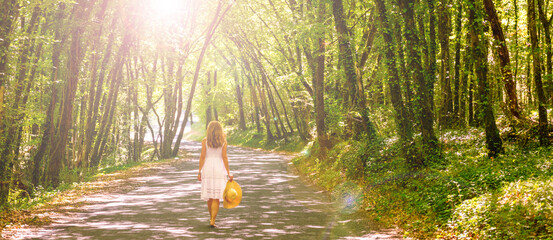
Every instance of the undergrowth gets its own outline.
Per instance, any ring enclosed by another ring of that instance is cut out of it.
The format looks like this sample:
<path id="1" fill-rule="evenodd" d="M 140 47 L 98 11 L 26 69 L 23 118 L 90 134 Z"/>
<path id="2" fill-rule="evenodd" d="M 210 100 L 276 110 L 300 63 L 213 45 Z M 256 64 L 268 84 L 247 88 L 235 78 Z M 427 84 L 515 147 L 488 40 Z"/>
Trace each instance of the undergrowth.
<path id="1" fill-rule="evenodd" d="M 441 134 L 443 156 L 440 162 L 417 171 L 410 170 L 405 161 L 397 144 L 391 140 L 371 141 L 365 139 L 337 142 L 327 153 L 326 158 L 320 158 L 317 144 L 307 148 L 302 156 L 293 160 L 294 165 L 313 182 L 338 197 L 343 194 L 344 189 L 362 189 L 362 197 L 358 198 L 357 210 L 365 212 L 384 224 L 397 225 L 404 229 L 404 236 L 422 239 L 553 239 L 553 199 L 552 195 L 553 159 L 553 152 L 551 148 L 544 148 L 526 144 L 522 147 L 519 141 L 513 140 L 504 142 L 506 153 L 496 158 L 488 158 L 484 142 L 484 133 L 476 128 L 462 131 L 449 131 Z M 356 184 L 356 188 L 346 187 Z"/>

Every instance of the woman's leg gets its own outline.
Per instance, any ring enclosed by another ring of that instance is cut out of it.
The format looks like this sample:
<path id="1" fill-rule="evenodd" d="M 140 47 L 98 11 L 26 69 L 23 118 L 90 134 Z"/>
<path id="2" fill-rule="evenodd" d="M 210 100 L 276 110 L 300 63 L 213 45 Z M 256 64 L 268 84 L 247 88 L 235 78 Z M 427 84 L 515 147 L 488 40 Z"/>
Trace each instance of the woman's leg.
<path id="1" fill-rule="evenodd" d="M 211 225 L 215 225 L 215 221 L 219 208 L 219 199 L 209 199 L 212 200 L 211 211 L 211 219 L 210 223 Z"/>
<path id="2" fill-rule="evenodd" d="M 210 215 L 210 221 L 212 217 L 211 218 L 212 214 L 212 203 L 213 199 L 208 199 L 207 203 L 209 215 Z"/>

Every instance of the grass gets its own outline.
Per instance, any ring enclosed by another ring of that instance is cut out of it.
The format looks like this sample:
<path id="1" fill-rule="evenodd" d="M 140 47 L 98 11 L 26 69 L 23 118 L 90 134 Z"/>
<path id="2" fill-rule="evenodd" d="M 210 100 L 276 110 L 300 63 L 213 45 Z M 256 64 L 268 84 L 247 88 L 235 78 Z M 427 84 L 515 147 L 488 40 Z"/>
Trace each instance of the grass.
<path id="1" fill-rule="evenodd" d="M 443 149 L 443 158 L 440 162 L 418 171 L 410 170 L 401 156 L 398 148 L 393 141 L 382 141 L 378 146 L 366 140 L 338 142 L 328 153 L 324 160 L 317 158 L 316 145 L 308 149 L 303 156 L 293 160 L 300 173 L 338 198 L 348 191 L 363 191 L 356 205 L 357 210 L 367 213 L 374 219 L 384 224 L 399 226 L 404 229 L 406 236 L 422 239 L 533 239 L 553 239 L 553 228 L 551 223 L 553 218 L 553 197 L 545 197 L 550 190 L 553 176 L 553 150 L 549 148 L 542 148 L 527 142 L 522 146 L 518 140 L 504 141 L 506 153 L 494 159 L 487 159 L 483 132 L 477 129 L 470 129 L 466 131 L 454 131 L 442 132 L 440 141 Z M 507 223 L 522 223 L 513 227 Z M 480 213 L 473 209 L 481 209 Z"/>

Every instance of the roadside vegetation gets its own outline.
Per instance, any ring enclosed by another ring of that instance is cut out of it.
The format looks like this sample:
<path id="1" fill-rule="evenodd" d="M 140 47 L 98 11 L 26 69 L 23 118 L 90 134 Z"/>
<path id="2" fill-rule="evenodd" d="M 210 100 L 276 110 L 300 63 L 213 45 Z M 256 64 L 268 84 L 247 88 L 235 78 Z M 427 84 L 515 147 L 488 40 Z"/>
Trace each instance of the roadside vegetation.
<path id="1" fill-rule="evenodd" d="M 447 130 L 439 134 L 443 156 L 440 162 L 415 171 L 410 168 L 393 138 L 382 139 L 378 142 L 369 141 L 365 139 L 336 141 L 326 157 L 321 158 L 316 145 L 312 145 L 304 150 L 302 156 L 292 161 L 300 172 L 314 183 L 327 191 L 338 201 L 351 201 L 356 210 L 366 213 L 373 219 L 390 227 L 397 226 L 404 230 L 404 236 L 419 239 L 553 239 L 553 151 L 551 147 L 540 147 L 538 139 L 530 132 L 515 132 L 508 126 L 502 126 L 505 153 L 493 158 L 488 158 L 482 130 L 471 128 L 459 130 Z"/>

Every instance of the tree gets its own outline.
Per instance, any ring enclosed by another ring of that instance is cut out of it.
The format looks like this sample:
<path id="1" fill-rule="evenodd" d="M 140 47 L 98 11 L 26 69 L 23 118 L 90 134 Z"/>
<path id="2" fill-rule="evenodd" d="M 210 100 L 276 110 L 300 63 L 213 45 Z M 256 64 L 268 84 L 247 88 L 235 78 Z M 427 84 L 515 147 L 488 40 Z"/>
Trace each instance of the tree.
<path id="1" fill-rule="evenodd" d="M 418 167 L 424 166 L 426 163 L 439 155 L 438 141 L 435 135 L 433 127 L 434 119 L 431 108 L 432 104 L 431 99 L 431 92 L 428 87 L 421 62 L 421 57 L 420 53 L 416 47 L 409 47 L 407 51 L 407 68 L 411 70 L 408 77 L 415 83 L 415 87 L 419 96 L 416 101 L 417 111 L 416 115 L 419 119 L 422 138 L 422 152 L 427 154 L 425 161 L 417 163 Z M 399 1 L 401 9 L 403 9 L 403 16 L 405 23 L 404 37 L 405 37 L 407 46 L 421 46 L 422 44 L 419 40 L 418 36 L 413 30 L 415 29 L 414 10 L 415 2 L 410 0 L 402 0 Z"/>
<path id="2" fill-rule="evenodd" d="M 531 43 L 531 47 L 530 49 L 532 57 L 533 74 L 533 78 L 535 87 L 535 92 L 537 97 L 538 103 L 538 109 L 539 121 L 538 132 L 540 144 L 543 146 L 548 145 L 548 132 L 547 128 L 548 124 L 547 119 L 546 103 L 546 99 L 544 91 L 542 82 L 541 63 L 541 58 L 539 50 L 539 45 L 537 33 L 536 20 L 535 0 L 528 0 L 528 7 L 527 11 L 528 21 L 528 31 Z"/>
<path id="3" fill-rule="evenodd" d="M 474 64 L 478 85 L 478 95 L 481 97 L 479 103 L 481 111 L 481 117 L 485 129 L 486 137 L 486 143 L 488 150 L 488 156 L 492 158 L 505 151 L 503 149 L 502 141 L 499 135 L 499 131 L 495 122 L 495 118 L 491 103 L 490 90 L 488 80 L 487 45 L 481 38 L 483 37 L 483 27 L 481 19 L 483 18 L 483 14 L 480 9 L 480 7 L 475 0 L 469 0 L 468 3 L 470 37 L 472 52 L 474 59 Z"/>
<path id="4" fill-rule="evenodd" d="M 383 0 L 376 0 L 375 2 L 381 26 L 381 30 L 385 43 L 384 49 L 385 61 L 389 78 L 388 83 L 390 89 L 391 101 L 395 111 L 395 119 L 397 127 L 397 132 L 400 138 L 400 143 L 403 147 L 405 156 L 411 155 L 410 147 L 413 135 L 413 130 L 412 123 L 408 118 L 406 109 L 402 98 L 402 94 L 400 86 L 398 71 L 396 65 L 396 57 L 394 51 L 394 43 L 391 32 L 392 30 L 389 24 L 385 5 Z"/>
<path id="5" fill-rule="evenodd" d="M 507 94 L 507 105 L 509 109 L 511 114 L 518 119 L 524 119 L 520 110 L 516 93 L 516 85 L 513 79 L 511 68 L 509 52 L 507 46 L 501 25 L 494 5 L 493 0 L 483 0 L 484 8 L 487 14 L 491 27 L 494 39 L 497 43 L 496 51 L 497 50 L 500 61 L 503 79 L 505 85 L 505 89 Z"/>

